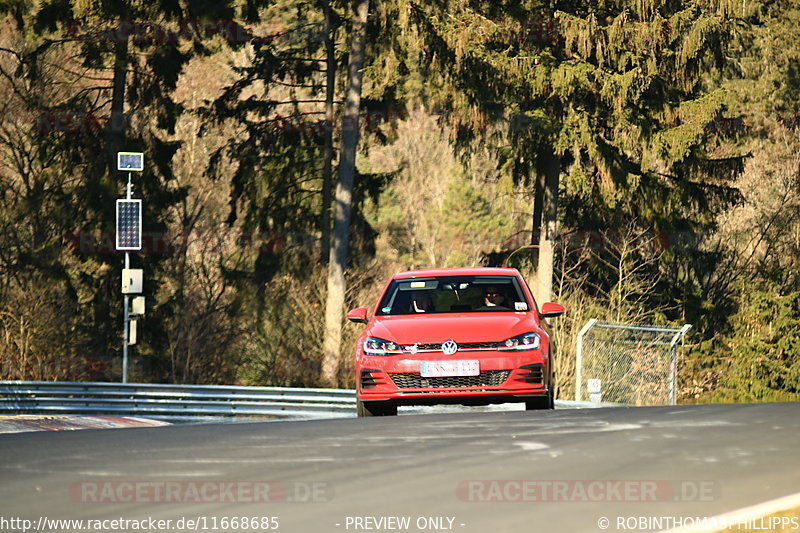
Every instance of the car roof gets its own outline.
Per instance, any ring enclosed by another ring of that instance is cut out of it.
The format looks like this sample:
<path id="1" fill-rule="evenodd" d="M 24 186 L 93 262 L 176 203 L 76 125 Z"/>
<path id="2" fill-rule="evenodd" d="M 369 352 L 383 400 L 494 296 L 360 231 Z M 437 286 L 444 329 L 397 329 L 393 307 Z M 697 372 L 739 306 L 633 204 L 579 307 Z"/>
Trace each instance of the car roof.
<path id="1" fill-rule="evenodd" d="M 514 268 L 475 267 L 467 268 L 448 268 L 406 271 L 395 273 L 391 279 L 404 279 L 420 277 L 447 276 L 456 276 L 467 275 L 471 276 L 478 275 L 484 275 L 519 276 L 518 270 Z"/>

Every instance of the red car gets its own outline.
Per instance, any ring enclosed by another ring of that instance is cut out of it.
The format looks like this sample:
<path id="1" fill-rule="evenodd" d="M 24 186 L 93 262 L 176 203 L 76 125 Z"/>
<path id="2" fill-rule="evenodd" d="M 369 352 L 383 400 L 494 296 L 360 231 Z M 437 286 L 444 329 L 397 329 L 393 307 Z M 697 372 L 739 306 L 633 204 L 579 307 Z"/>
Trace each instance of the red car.
<path id="1" fill-rule="evenodd" d="M 392 277 L 369 318 L 367 308 L 356 308 L 346 314 L 350 321 L 367 324 L 356 344 L 355 361 L 358 416 L 396 415 L 398 405 L 453 403 L 473 405 L 513 402 L 524 402 L 527 409 L 552 409 L 554 405 L 553 345 L 549 325 L 542 319 L 562 315 L 564 307 L 555 303 L 545 303 L 539 310 L 524 279 L 516 269 L 496 268 L 459 268 L 400 272 Z"/>

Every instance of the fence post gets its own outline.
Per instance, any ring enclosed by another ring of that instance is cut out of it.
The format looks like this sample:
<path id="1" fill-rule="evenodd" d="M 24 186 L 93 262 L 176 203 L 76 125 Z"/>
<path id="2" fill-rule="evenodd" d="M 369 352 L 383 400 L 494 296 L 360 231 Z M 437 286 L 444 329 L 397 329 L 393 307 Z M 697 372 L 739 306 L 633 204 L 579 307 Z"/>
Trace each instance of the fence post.
<path id="1" fill-rule="evenodd" d="M 581 401 L 582 369 L 583 341 L 584 335 L 597 323 L 597 319 L 592 318 L 588 321 L 579 332 L 576 342 L 576 373 L 575 401 Z"/>
<path id="2" fill-rule="evenodd" d="M 691 324 L 686 324 L 672 337 L 670 344 L 670 382 L 669 397 L 670 405 L 676 405 L 677 401 L 676 395 L 677 383 L 677 343 L 682 339 L 692 326 Z"/>

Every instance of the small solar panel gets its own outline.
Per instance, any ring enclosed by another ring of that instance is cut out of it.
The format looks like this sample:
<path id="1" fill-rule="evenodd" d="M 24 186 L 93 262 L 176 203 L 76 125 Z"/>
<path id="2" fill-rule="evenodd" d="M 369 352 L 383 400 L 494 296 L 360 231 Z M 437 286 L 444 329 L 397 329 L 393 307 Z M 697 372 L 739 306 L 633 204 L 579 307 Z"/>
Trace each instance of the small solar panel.
<path id="1" fill-rule="evenodd" d="M 142 216 L 140 199 L 118 199 L 116 206 L 116 250 L 141 250 L 141 224 Z"/>
<path id="2" fill-rule="evenodd" d="M 143 153 L 127 152 L 118 152 L 118 170 L 125 171 L 135 171 L 139 172 L 143 171 L 144 158 Z"/>

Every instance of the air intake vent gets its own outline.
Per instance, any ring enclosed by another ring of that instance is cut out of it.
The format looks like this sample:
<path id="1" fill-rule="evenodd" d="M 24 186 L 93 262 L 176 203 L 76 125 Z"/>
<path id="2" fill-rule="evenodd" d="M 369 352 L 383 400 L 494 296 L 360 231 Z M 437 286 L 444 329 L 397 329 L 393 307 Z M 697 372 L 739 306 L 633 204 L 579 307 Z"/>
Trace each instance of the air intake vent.
<path id="1" fill-rule="evenodd" d="M 543 384 L 543 369 L 542 364 L 538 363 L 525 365 L 519 367 L 525 372 L 521 372 L 514 380 L 532 384 Z"/>
<path id="2" fill-rule="evenodd" d="M 373 376 L 373 373 L 379 374 L 381 370 L 373 369 L 361 369 L 360 376 L 360 385 L 361 389 L 371 389 L 382 383 L 379 377 Z"/>

